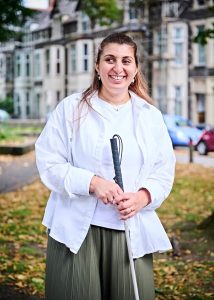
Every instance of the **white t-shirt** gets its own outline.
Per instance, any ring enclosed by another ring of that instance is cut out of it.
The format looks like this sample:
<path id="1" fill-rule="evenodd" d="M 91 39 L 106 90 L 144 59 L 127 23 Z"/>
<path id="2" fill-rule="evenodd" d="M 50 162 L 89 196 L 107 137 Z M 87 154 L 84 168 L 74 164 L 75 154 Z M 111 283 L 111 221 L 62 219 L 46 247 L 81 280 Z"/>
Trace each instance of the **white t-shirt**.
<path id="1" fill-rule="evenodd" d="M 123 146 L 121 168 L 124 190 L 126 192 L 136 192 L 135 187 L 135 181 L 139 173 L 143 157 L 136 139 L 134 128 L 132 106 L 131 100 L 126 103 L 126 104 L 116 107 L 100 99 L 99 100 L 99 111 L 104 116 L 105 138 L 106 143 L 103 146 L 102 151 L 101 176 L 106 179 L 113 180 L 114 176 L 115 176 L 114 171 L 110 140 L 116 133 L 122 138 Z M 91 224 L 103 227 L 120 230 L 124 230 L 124 222 L 120 220 L 120 216 L 116 207 L 116 205 L 110 204 L 104 204 L 101 200 L 97 200 L 97 204 Z"/>

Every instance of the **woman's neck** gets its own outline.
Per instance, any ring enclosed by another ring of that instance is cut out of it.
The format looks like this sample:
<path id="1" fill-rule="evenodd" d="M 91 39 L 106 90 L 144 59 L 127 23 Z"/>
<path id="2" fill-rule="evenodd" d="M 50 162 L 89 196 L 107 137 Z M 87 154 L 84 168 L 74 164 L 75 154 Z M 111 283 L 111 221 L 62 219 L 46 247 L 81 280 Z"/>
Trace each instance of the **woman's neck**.
<path id="1" fill-rule="evenodd" d="M 101 89 L 99 93 L 98 94 L 101 99 L 111 104 L 118 105 L 124 104 L 130 100 L 130 96 L 128 92 L 128 91 L 124 93 L 111 93 L 102 89 Z"/>

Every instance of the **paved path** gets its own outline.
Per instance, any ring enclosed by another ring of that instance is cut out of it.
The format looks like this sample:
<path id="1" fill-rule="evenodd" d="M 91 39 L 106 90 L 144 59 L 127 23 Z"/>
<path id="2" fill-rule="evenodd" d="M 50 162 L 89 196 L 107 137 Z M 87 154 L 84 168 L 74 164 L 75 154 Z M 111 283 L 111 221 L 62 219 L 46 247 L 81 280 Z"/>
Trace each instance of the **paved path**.
<path id="1" fill-rule="evenodd" d="M 20 156 L 4 155 L 0 155 L 0 193 L 3 193 L 11 191 L 23 186 L 26 184 L 32 183 L 34 180 L 38 178 L 38 172 L 36 167 L 34 150 L 28 153 Z"/>
<path id="2" fill-rule="evenodd" d="M 204 166 L 205 167 L 214 167 L 214 153 L 209 153 L 209 154 L 205 156 L 201 155 L 199 155 L 197 151 L 194 151 L 193 156 L 193 163 L 200 164 Z M 189 153 L 189 149 L 180 148 L 175 150 L 176 158 L 178 163 L 182 163 L 186 164 L 189 163 L 189 157 L 190 157 Z"/>

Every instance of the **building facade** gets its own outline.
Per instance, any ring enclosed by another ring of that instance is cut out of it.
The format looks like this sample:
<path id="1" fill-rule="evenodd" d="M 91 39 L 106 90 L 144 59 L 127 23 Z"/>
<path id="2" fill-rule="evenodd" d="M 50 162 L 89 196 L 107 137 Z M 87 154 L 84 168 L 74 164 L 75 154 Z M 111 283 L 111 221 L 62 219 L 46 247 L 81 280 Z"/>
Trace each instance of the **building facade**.
<path id="1" fill-rule="evenodd" d="M 207 40 L 207 44 L 203 45 L 197 43 L 191 42 L 190 47 L 191 55 L 191 59 L 189 67 L 190 97 L 191 101 L 191 105 L 190 110 L 192 114 L 192 119 L 194 123 L 205 123 L 214 126 L 214 39 L 210 38 Z M 194 0 L 190 9 L 186 12 L 184 16 L 189 20 L 189 26 L 191 34 L 193 37 L 197 35 L 197 33 L 205 28 L 214 29 L 214 2 L 212 1 Z"/>
<path id="2" fill-rule="evenodd" d="M 110 27 L 97 25 L 92 30 L 89 17 L 81 9 L 80 1 L 59 0 L 51 12 L 41 12 L 33 19 L 27 22 L 24 36 L 21 42 L 10 44 L 0 45 L 0 100 L 12 95 L 14 101 L 14 108 L 15 116 L 19 118 L 33 118 L 46 119 L 61 99 L 74 92 L 81 91 L 89 86 L 93 73 L 94 59 L 97 47 L 102 39 L 112 31 L 122 31 L 132 36 L 138 45 L 142 71 L 146 75 L 155 104 L 163 113 L 178 114 L 189 117 L 196 123 L 206 122 L 214 126 L 213 90 L 213 62 L 214 58 L 211 54 L 213 50 L 213 39 L 204 47 L 192 43 L 191 38 L 202 26 L 210 26 L 213 22 L 213 17 L 206 13 L 207 18 L 194 18 L 195 10 L 207 9 L 207 2 L 204 8 L 200 5 L 201 1 L 175 1 L 147 1 L 119 0 L 117 5 L 123 9 L 123 19 L 121 23 L 114 22 Z"/>

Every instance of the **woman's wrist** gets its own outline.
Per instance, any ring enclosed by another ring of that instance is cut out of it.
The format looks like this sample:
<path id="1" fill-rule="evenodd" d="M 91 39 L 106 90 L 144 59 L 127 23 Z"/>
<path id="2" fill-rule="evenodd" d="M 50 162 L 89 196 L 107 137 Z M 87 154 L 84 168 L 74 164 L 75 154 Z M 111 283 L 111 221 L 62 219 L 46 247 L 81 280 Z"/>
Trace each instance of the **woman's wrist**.
<path id="1" fill-rule="evenodd" d="M 94 193 L 95 191 L 96 186 L 100 178 L 99 176 L 95 175 L 94 175 L 91 180 L 89 188 L 89 193 Z"/>
<path id="2" fill-rule="evenodd" d="M 96 175 L 94 175 L 91 180 L 89 188 L 89 193 L 94 193 L 95 187 L 95 185 Z"/>
<path id="3" fill-rule="evenodd" d="M 142 199 L 144 199 L 146 202 L 145 206 L 149 205 L 151 202 L 151 195 L 149 191 L 145 188 L 142 188 L 138 190 L 138 193 L 143 194 L 141 195 Z"/>

